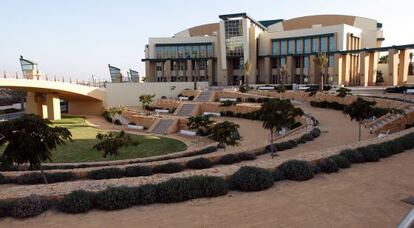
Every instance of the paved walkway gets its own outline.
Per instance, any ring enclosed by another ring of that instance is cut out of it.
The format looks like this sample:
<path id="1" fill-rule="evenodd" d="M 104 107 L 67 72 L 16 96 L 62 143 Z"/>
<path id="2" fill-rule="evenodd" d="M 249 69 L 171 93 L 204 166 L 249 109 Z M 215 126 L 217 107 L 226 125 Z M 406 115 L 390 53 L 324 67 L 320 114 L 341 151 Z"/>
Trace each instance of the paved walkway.
<path id="1" fill-rule="evenodd" d="M 85 214 L 75 215 L 65 214 L 50 210 L 37 217 L 24 220 L 19 220 L 8 218 L 0 221 L 0 227 L 31 227 L 35 228 L 70 227 L 87 228 L 116 227 L 136 227 L 140 226 L 151 227 L 311 227 L 323 228 L 328 227 L 372 227 L 381 228 L 395 227 L 413 207 L 400 201 L 414 194 L 414 151 L 392 156 L 380 162 L 355 165 L 350 169 L 341 171 L 336 174 L 322 174 L 309 181 L 303 182 L 295 182 L 287 181 L 279 183 L 265 191 L 253 193 L 232 192 L 226 196 L 208 199 L 198 199 L 181 203 L 169 204 L 157 204 L 110 212 L 94 210 Z"/>

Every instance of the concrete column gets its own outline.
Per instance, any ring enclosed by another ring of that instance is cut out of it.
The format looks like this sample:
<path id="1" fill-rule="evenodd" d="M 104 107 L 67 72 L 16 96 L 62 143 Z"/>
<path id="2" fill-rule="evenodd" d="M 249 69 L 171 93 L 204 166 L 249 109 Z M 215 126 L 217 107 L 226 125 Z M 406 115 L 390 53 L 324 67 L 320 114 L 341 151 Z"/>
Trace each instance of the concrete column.
<path id="1" fill-rule="evenodd" d="M 399 57 L 398 50 L 394 49 L 390 49 L 389 51 L 388 58 L 388 67 L 389 75 L 384 78 L 387 78 L 386 83 L 388 85 L 393 86 L 397 86 L 398 84 L 398 65 Z"/>
<path id="2" fill-rule="evenodd" d="M 165 68 L 165 75 L 167 82 L 171 82 L 171 61 L 169 60 L 168 59 L 165 63 L 164 70 Z"/>
<path id="3" fill-rule="evenodd" d="M 272 69 L 270 57 L 265 57 L 264 62 L 264 77 L 265 83 L 270 83 L 268 84 L 272 83 L 270 82 L 271 77 L 271 73 Z"/>
<path id="4" fill-rule="evenodd" d="M 61 118 L 60 99 L 57 95 L 53 94 L 47 94 L 46 96 L 46 100 L 48 119 L 51 120 L 60 120 Z"/>
<path id="5" fill-rule="evenodd" d="M 400 50 L 399 59 L 398 81 L 398 85 L 405 85 L 408 79 L 408 70 L 410 62 L 409 59 L 410 51 L 406 49 L 404 50 Z"/>
<path id="6" fill-rule="evenodd" d="M 342 77 L 343 69 L 342 71 L 343 64 L 342 62 L 344 57 L 343 55 L 339 53 L 335 53 L 334 56 L 334 68 L 333 73 L 334 77 L 333 78 L 334 84 L 336 84 L 339 86 L 341 86 L 343 84 L 342 79 L 344 78 Z"/>
<path id="7" fill-rule="evenodd" d="M 379 53 L 377 52 L 371 52 L 370 55 L 369 60 L 370 60 L 369 64 L 368 85 L 372 85 L 370 86 L 376 85 L 377 72 L 378 68 L 378 57 Z"/>
<path id="8" fill-rule="evenodd" d="M 309 71 L 308 75 L 309 79 L 309 84 L 316 84 L 316 72 L 317 74 L 316 69 L 317 67 L 314 60 L 315 60 L 316 56 L 317 55 L 310 55 L 309 58 Z"/>
<path id="9" fill-rule="evenodd" d="M 287 56 L 286 64 L 287 66 L 287 82 L 285 83 L 290 84 L 293 82 L 294 73 L 293 66 L 294 68 L 293 63 L 293 57 L 291 56 Z"/>
<path id="10" fill-rule="evenodd" d="M 40 114 L 40 110 L 38 108 L 37 101 L 36 103 L 35 93 L 31 92 L 27 92 L 25 113 L 28 114 L 33 114 L 38 115 Z"/>
<path id="11" fill-rule="evenodd" d="M 342 81 L 345 86 L 348 86 L 350 83 L 350 56 L 349 54 L 345 54 L 342 61 Z"/>
<path id="12" fill-rule="evenodd" d="M 360 65 L 361 81 L 361 85 L 366 87 L 367 85 L 368 87 L 369 79 L 369 73 L 370 53 L 366 52 L 361 52 L 360 55 Z"/>
<path id="13" fill-rule="evenodd" d="M 192 82 L 193 81 L 192 72 L 192 60 L 187 60 L 187 68 L 186 75 L 188 79 L 189 82 Z"/>
<path id="14" fill-rule="evenodd" d="M 207 74 L 206 74 L 208 77 L 209 84 L 210 86 L 213 82 L 213 61 L 212 59 L 208 59 L 207 62 Z"/>

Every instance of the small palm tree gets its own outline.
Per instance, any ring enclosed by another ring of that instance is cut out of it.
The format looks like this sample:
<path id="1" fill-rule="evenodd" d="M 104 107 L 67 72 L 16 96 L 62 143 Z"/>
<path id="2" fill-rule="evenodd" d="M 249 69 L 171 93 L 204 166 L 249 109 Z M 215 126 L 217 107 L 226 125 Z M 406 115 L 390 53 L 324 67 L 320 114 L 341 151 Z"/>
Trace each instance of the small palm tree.
<path id="1" fill-rule="evenodd" d="M 200 139 L 200 135 L 204 133 L 204 132 L 208 132 L 209 128 L 210 128 L 213 121 L 210 120 L 209 116 L 194 116 L 189 118 L 188 119 L 189 123 L 188 121 L 187 126 L 192 130 L 196 130 L 197 138 L 197 143 L 199 147 Z"/>
<path id="2" fill-rule="evenodd" d="M 245 82 L 245 85 L 248 87 L 249 82 L 248 78 L 249 80 L 249 76 L 251 69 L 252 65 L 250 61 L 251 60 L 247 60 L 244 65 Z"/>
<path id="3" fill-rule="evenodd" d="M 272 156 L 275 154 L 273 142 L 274 142 L 274 133 L 283 129 L 281 128 L 286 128 L 295 123 L 297 117 L 303 115 L 303 111 L 299 108 L 294 107 L 294 105 L 288 100 L 272 99 L 262 104 L 261 108 L 259 108 L 260 118 L 263 122 L 263 128 L 270 130 L 271 139 L 271 143 L 270 147 Z"/>
<path id="4" fill-rule="evenodd" d="M 239 145 L 238 141 L 240 137 L 239 136 L 238 131 L 239 125 L 232 122 L 226 121 L 214 125 L 211 130 L 212 134 L 211 138 L 216 141 L 219 142 L 219 147 L 223 147 L 225 151 L 226 145 L 233 146 L 237 146 Z"/>
<path id="5" fill-rule="evenodd" d="M 321 71 L 320 86 L 319 90 L 322 91 L 323 91 L 324 83 L 324 72 L 328 64 L 329 60 L 329 59 L 326 53 L 318 53 L 318 57 L 317 55 L 313 60 L 320 70 Z"/>
<path id="6" fill-rule="evenodd" d="M 368 101 L 358 96 L 357 100 L 352 103 L 348 106 L 346 106 L 344 112 L 345 114 L 350 116 L 351 120 L 355 120 L 358 121 L 359 125 L 359 141 L 361 141 L 361 128 L 363 121 L 367 119 L 371 116 L 372 116 L 374 107 L 376 103 L 376 102 L 372 101 Z"/>
<path id="7" fill-rule="evenodd" d="M 9 164 L 18 164 L 18 165 L 29 162 L 31 168 L 39 168 L 45 184 L 49 183 L 48 182 L 42 167 L 42 161 L 51 160 L 52 155 L 51 151 L 57 147 L 66 143 L 67 140 L 72 141 L 72 137 L 71 133 L 68 129 L 61 127 L 51 127 L 52 122 L 42 119 L 41 117 L 33 115 L 26 115 L 16 120 L 1 122 L 0 125 L 0 146 L 5 145 L 5 149 L 1 158 Z"/>
<path id="8" fill-rule="evenodd" d="M 153 101 L 153 99 L 155 96 L 155 94 L 143 94 L 139 97 L 139 101 L 141 102 L 144 109 L 145 110 L 147 110 L 149 106 Z"/>
<path id="9" fill-rule="evenodd" d="M 121 106 L 113 106 L 115 107 L 110 107 L 106 108 L 106 110 L 109 114 L 110 117 L 112 121 L 113 128 L 114 128 L 115 122 L 115 118 L 118 116 L 123 115 L 121 114 L 125 111 L 125 107 Z"/>

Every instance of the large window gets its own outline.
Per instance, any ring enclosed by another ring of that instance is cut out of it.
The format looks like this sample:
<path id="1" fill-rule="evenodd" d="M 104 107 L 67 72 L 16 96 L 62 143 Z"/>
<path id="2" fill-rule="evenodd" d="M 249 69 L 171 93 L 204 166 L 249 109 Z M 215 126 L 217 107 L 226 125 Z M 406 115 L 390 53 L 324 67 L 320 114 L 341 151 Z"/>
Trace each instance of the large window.
<path id="1" fill-rule="evenodd" d="M 243 40 L 243 27 L 242 20 L 227 20 L 223 23 L 225 23 L 225 35 L 226 51 L 226 55 L 229 56 L 236 56 L 240 57 L 244 55 Z"/>
<path id="2" fill-rule="evenodd" d="M 297 39 L 296 42 L 296 54 L 302 54 L 303 52 L 303 40 L 301 39 Z"/>
<path id="3" fill-rule="evenodd" d="M 310 57 L 306 56 L 304 58 L 304 68 L 308 68 L 309 66 L 309 58 Z"/>
<path id="4" fill-rule="evenodd" d="M 334 51 L 336 50 L 334 35 L 333 33 L 329 34 L 324 34 L 302 37 L 292 38 L 288 38 L 276 39 L 272 40 L 272 55 L 276 56 L 281 55 L 300 55 L 304 54 L 306 55 L 314 53 Z"/>
<path id="5" fill-rule="evenodd" d="M 294 46 L 295 40 L 289 40 L 288 43 L 288 54 L 294 54 Z"/>
<path id="6" fill-rule="evenodd" d="M 322 37 L 320 40 L 320 51 L 323 52 L 327 52 L 328 50 L 328 46 L 327 37 Z"/>
<path id="7" fill-rule="evenodd" d="M 281 55 L 287 55 L 287 41 L 285 40 L 283 41 L 281 41 Z"/>
<path id="8" fill-rule="evenodd" d="M 333 67 L 334 63 L 334 55 L 330 55 L 328 56 L 329 60 L 328 63 L 328 67 Z"/>
<path id="9" fill-rule="evenodd" d="M 184 58 L 185 54 L 184 51 L 185 50 L 184 46 L 178 46 L 178 58 Z"/>
<path id="10" fill-rule="evenodd" d="M 318 42 L 319 38 L 315 37 L 316 38 L 312 38 L 312 52 L 319 52 Z"/>
<path id="11" fill-rule="evenodd" d="M 286 66 L 286 57 L 281 57 L 280 61 L 280 65 L 282 68 L 285 64 Z"/>
<path id="12" fill-rule="evenodd" d="M 329 37 L 329 51 L 335 51 L 336 48 L 334 36 L 332 35 L 330 36 Z"/>
<path id="13" fill-rule="evenodd" d="M 171 46 L 170 49 L 170 57 L 172 58 L 176 58 L 177 56 L 177 46 Z"/>
<path id="14" fill-rule="evenodd" d="M 280 55 L 280 41 L 273 41 L 272 44 L 272 55 Z"/>
<path id="15" fill-rule="evenodd" d="M 310 38 L 306 38 L 304 41 L 304 50 L 305 54 L 307 54 L 311 53 L 311 40 Z"/>
<path id="16" fill-rule="evenodd" d="M 156 51 L 156 58 L 166 59 L 173 58 L 185 59 L 186 58 L 210 58 L 214 57 L 213 43 L 201 43 L 199 44 L 164 44 L 156 45 L 155 49 Z"/>

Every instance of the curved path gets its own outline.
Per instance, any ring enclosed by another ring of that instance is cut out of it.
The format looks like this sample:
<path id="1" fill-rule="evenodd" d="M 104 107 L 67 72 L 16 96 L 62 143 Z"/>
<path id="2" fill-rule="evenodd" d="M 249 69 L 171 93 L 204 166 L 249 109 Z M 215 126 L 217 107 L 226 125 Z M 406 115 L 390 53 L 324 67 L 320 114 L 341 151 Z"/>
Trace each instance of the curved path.
<path id="1" fill-rule="evenodd" d="M 273 159 L 268 155 L 259 156 L 257 160 L 243 162 L 238 164 L 217 166 L 209 169 L 199 170 L 187 170 L 179 173 L 171 174 L 158 174 L 148 177 L 141 177 L 101 180 L 85 180 L 70 182 L 65 182 L 46 185 L 34 185 L 30 186 L 14 185 L 0 185 L 0 198 L 12 198 L 26 196 L 35 193 L 41 195 L 60 195 L 68 193 L 74 190 L 81 189 L 96 191 L 104 189 L 111 185 L 138 185 L 148 183 L 157 183 L 173 177 L 182 177 L 194 175 L 208 175 L 223 176 L 230 175 L 236 171 L 241 166 L 248 165 L 266 168 L 272 168 L 285 161 L 291 159 L 306 159 L 311 160 L 326 155 L 333 149 L 339 146 L 357 142 L 358 136 L 358 123 L 352 122 L 340 112 L 331 110 L 313 108 L 307 105 L 301 105 L 305 112 L 310 114 L 320 121 L 320 126 L 323 133 L 318 139 L 295 148 L 280 153 L 280 156 Z M 246 121 L 256 125 L 249 127 L 242 127 L 241 134 L 247 142 L 263 140 L 264 135 L 254 134 L 257 131 L 263 130 L 263 134 L 267 134 L 259 125 L 259 121 L 239 120 Z M 176 159 L 173 161 L 184 161 L 193 159 L 194 157 Z M 372 137 L 364 128 L 364 139 Z M 223 153 L 222 150 L 206 156 L 211 156 Z M 231 149 L 237 151 L 243 150 L 243 142 L 241 147 Z M 166 162 L 153 162 L 148 164 L 154 164 L 167 163 Z M 248 134 L 248 138 L 244 136 Z"/>

